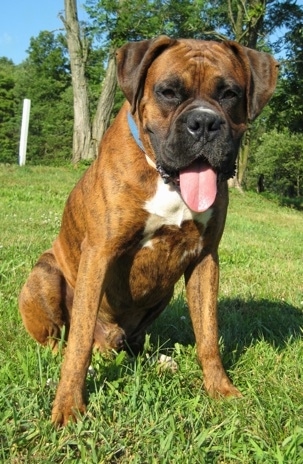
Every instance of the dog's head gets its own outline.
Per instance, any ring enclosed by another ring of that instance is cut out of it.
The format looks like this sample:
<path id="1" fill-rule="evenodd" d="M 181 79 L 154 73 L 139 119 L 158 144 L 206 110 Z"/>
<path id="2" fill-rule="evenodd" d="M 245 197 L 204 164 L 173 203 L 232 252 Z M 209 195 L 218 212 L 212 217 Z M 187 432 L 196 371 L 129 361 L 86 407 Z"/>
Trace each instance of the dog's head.
<path id="1" fill-rule="evenodd" d="M 127 44 L 117 51 L 118 81 L 136 116 L 140 129 L 140 136 L 147 154 L 154 158 L 160 169 L 172 177 L 179 178 L 181 191 L 184 199 L 192 209 L 199 210 L 205 208 L 197 203 L 209 203 L 208 197 L 214 196 L 217 181 L 225 180 L 233 175 L 236 157 L 239 149 L 241 137 L 247 127 L 247 122 L 255 119 L 270 98 L 275 88 L 278 69 L 278 64 L 270 55 L 252 50 L 230 41 L 223 42 L 170 39 L 164 35 L 156 39 Z"/>

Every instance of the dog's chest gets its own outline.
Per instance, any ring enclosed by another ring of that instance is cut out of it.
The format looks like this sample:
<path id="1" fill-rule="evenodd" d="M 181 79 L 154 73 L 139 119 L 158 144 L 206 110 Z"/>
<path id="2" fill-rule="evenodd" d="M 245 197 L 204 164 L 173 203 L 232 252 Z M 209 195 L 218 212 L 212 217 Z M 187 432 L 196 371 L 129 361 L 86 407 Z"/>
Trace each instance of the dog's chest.
<path id="1" fill-rule="evenodd" d="M 141 243 L 141 247 L 153 247 L 153 243 L 158 236 L 158 232 L 163 226 L 175 226 L 176 235 L 181 232 L 182 227 L 186 221 L 194 221 L 204 226 L 204 230 L 212 214 L 212 208 L 202 213 L 195 213 L 189 209 L 182 199 L 180 193 L 175 187 L 170 184 L 165 184 L 161 178 L 158 181 L 157 189 L 153 197 L 146 201 L 144 208 L 149 214 L 148 218 L 145 225 L 143 236 Z M 171 227 L 168 235 L 162 233 L 162 239 L 166 241 L 171 234 L 172 227 Z M 200 233 L 198 243 L 201 238 Z M 197 247 L 201 245 L 197 243 Z"/>
<path id="2" fill-rule="evenodd" d="M 153 196 L 146 201 L 144 208 L 148 215 L 140 242 L 136 247 L 120 257 L 112 274 L 112 283 L 108 298 L 115 301 L 115 306 L 123 309 L 134 304 L 138 307 L 152 307 L 170 294 L 175 284 L 184 273 L 192 261 L 196 260 L 201 254 L 203 247 L 203 233 L 212 214 L 212 209 L 200 214 L 192 212 L 183 201 L 178 191 L 171 186 L 163 183 L 162 179 L 158 181 L 157 189 Z"/>
<path id="3" fill-rule="evenodd" d="M 203 248 L 203 233 L 212 214 L 211 210 L 201 214 L 194 213 L 186 206 L 177 190 L 160 179 L 155 194 L 145 204 L 144 208 L 149 213 L 145 226 L 139 248 L 130 259 L 126 257 L 129 268 L 129 276 L 128 283 L 132 299 L 140 305 L 150 305 L 170 292 L 174 285 L 180 278 L 191 262 L 199 257 Z"/>

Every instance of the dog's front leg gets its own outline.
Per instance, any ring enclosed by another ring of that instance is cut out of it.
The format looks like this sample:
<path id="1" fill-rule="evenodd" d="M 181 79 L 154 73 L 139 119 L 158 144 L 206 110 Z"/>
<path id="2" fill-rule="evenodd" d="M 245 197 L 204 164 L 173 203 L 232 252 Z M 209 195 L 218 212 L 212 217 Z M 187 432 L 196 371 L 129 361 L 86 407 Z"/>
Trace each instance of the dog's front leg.
<path id="1" fill-rule="evenodd" d="M 240 392 L 235 388 L 227 376 L 222 364 L 219 350 L 218 337 L 217 306 L 217 302 L 219 274 L 218 254 L 214 252 L 206 255 L 202 261 L 195 267 L 187 271 L 185 275 L 187 295 L 190 313 L 193 325 L 197 346 L 197 353 L 199 361 L 203 368 L 204 382 L 205 388 L 210 395 L 214 397 L 219 396 L 241 396 Z"/>
<path id="2" fill-rule="evenodd" d="M 106 283 L 106 275 L 110 260 L 106 258 L 99 248 L 95 247 L 85 248 L 81 256 L 75 291 L 68 342 L 62 367 L 61 376 L 53 406 L 52 415 L 52 422 L 58 425 L 65 425 L 70 419 L 76 420 L 77 412 L 83 413 L 86 409 L 84 400 L 85 380 L 92 353 L 93 339 L 99 305 L 103 294 Z"/>

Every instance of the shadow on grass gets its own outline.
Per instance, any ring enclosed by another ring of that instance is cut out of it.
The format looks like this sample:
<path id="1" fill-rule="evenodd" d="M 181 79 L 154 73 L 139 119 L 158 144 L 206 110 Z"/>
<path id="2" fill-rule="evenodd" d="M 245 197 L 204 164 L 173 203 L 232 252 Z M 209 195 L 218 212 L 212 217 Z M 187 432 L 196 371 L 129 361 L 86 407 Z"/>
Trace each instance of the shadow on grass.
<path id="1" fill-rule="evenodd" d="M 219 303 L 219 312 L 220 343 L 222 350 L 222 360 L 225 368 L 230 369 L 234 366 L 247 348 L 261 340 L 265 340 L 280 351 L 295 338 L 302 337 L 303 317 L 303 312 L 296 308 L 283 302 L 265 300 L 222 299 Z M 152 325 L 148 331 L 150 348 L 159 350 L 168 354 L 173 353 L 176 342 L 184 346 L 195 346 L 195 339 L 186 302 L 183 297 L 179 295 Z M 130 357 L 125 364 L 123 356 L 121 362 L 116 358 L 109 362 L 102 361 L 99 376 L 99 384 L 105 380 L 109 382 L 115 382 L 115 388 L 123 387 L 123 377 L 136 363 L 137 357 Z M 90 378 L 88 391 L 94 391 L 94 380 Z"/>
<path id="2" fill-rule="evenodd" d="M 265 299 L 257 300 L 223 299 L 219 302 L 218 314 L 220 333 L 223 344 L 223 360 L 225 365 L 232 364 L 237 361 L 245 349 L 260 340 L 264 340 L 278 349 L 282 349 L 293 338 L 302 337 L 303 317 L 303 309 L 302 311 L 282 301 L 270 301 Z M 150 328 L 151 340 L 169 350 L 173 348 L 176 342 L 185 345 L 194 345 L 195 339 L 185 299 L 181 298 L 172 303 Z"/>
<path id="3" fill-rule="evenodd" d="M 276 349 L 281 350 L 295 338 L 302 337 L 303 319 L 303 312 L 297 308 L 282 301 L 272 301 L 264 299 L 256 300 L 224 299 L 219 303 L 219 320 L 220 332 L 223 339 L 224 347 L 223 357 L 225 365 L 229 365 L 235 363 L 239 358 L 246 348 L 256 343 L 261 340 L 264 340 Z"/>

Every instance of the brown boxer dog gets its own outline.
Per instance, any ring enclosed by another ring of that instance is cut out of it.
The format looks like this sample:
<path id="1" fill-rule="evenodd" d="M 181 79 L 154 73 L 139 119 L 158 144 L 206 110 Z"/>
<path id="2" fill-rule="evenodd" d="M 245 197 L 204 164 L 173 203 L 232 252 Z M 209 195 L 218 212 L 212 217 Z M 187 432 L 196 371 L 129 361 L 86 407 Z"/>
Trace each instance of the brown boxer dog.
<path id="1" fill-rule="evenodd" d="M 203 369 L 205 388 L 211 396 L 240 396 L 227 376 L 222 365 L 218 346 L 217 301 L 219 273 L 218 246 L 224 227 L 228 203 L 227 179 L 233 176 L 241 137 L 248 125 L 261 111 L 274 91 L 277 75 L 277 63 L 271 56 L 248 49 L 236 43 L 172 39 L 162 36 L 156 39 L 127 44 L 117 51 L 118 80 L 127 100 L 101 142 L 99 156 L 75 187 L 67 200 L 59 234 L 52 247 L 40 257 L 21 292 L 20 309 L 26 329 L 40 343 L 55 346 L 63 326 L 67 328 L 68 340 L 59 384 L 53 407 L 52 421 L 61 425 L 85 410 L 84 391 L 86 375 L 94 344 L 101 350 L 112 349 L 117 350 L 127 346 L 136 351 L 147 327 L 164 309 L 172 298 L 175 283 L 184 275 L 189 309 L 196 339 L 198 357 Z"/>

